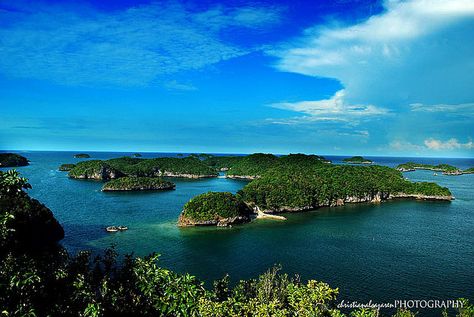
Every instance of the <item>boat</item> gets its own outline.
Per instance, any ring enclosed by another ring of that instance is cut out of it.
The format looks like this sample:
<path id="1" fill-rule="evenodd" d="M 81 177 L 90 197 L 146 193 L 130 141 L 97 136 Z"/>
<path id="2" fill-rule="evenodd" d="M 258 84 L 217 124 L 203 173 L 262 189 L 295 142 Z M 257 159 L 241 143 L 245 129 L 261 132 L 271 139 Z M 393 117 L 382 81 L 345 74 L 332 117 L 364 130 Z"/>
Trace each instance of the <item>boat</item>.
<path id="1" fill-rule="evenodd" d="M 116 232 L 120 230 L 115 226 L 108 226 L 110 227 L 106 227 L 106 231 L 109 232 Z"/>
<path id="2" fill-rule="evenodd" d="M 117 229 L 121 231 L 123 231 L 128 230 L 128 227 L 126 226 L 118 226 Z"/>
<path id="3" fill-rule="evenodd" d="M 433 173 L 433 176 L 438 176 L 438 174 L 437 173 Z"/>

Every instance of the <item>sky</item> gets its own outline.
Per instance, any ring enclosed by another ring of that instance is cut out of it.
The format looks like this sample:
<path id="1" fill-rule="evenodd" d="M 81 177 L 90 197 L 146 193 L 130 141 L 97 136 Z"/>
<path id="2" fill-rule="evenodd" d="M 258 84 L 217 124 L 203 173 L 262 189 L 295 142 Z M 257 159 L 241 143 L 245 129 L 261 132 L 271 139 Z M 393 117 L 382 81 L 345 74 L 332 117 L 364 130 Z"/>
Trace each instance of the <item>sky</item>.
<path id="1" fill-rule="evenodd" d="M 474 157 L 474 0 L 406 0 L 369 1 L 365 0 L 197 1 L 182 0 L 160 1 L 91 0 L 55 1 L 0 0 L 0 150 L 60 150 L 237 153 L 269 152 L 282 154 L 299 152 L 332 155 Z"/>

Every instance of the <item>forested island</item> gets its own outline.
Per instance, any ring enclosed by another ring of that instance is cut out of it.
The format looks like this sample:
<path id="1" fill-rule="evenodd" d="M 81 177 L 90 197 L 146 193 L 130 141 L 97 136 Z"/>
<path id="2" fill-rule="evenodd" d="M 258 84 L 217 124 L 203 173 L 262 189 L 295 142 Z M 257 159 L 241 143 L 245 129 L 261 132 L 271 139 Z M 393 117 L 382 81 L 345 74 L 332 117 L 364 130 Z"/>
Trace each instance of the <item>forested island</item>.
<path id="1" fill-rule="evenodd" d="M 18 154 L 12 153 L 0 153 L 0 167 L 18 167 L 30 165 L 28 159 Z"/>
<path id="2" fill-rule="evenodd" d="M 396 169 L 402 172 L 409 172 L 417 170 L 429 170 L 437 172 L 441 172 L 445 175 L 457 175 L 470 174 L 474 173 L 474 167 L 466 169 L 467 170 L 462 170 L 457 167 L 447 164 L 437 164 L 439 165 L 424 164 L 412 162 L 407 162 L 397 166 Z"/>
<path id="3" fill-rule="evenodd" d="M 122 177 L 120 178 L 111 180 L 103 185 L 102 191 L 149 191 L 166 190 L 170 190 L 175 189 L 176 185 L 171 182 L 162 180 L 161 178 L 143 177 Z"/>
<path id="4" fill-rule="evenodd" d="M 354 156 L 350 158 L 347 158 L 343 159 L 344 164 L 345 163 L 356 164 L 371 164 L 374 162 L 361 156 Z"/>
<path id="5" fill-rule="evenodd" d="M 94 160 L 81 162 L 69 171 L 69 177 L 79 179 L 108 180 L 127 176 L 132 177 L 171 177 L 198 178 L 215 177 L 219 174 L 214 169 L 208 166 L 198 159 L 192 157 L 176 158 L 166 157 L 149 159 L 124 157 L 105 160 Z"/>
<path id="6" fill-rule="evenodd" d="M 91 156 L 89 154 L 85 153 L 78 153 L 80 154 L 76 154 L 75 153 L 74 158 L 90 158 Z"/>
<path id="7" fill-rule="evenodd" d="M 209 192 L 197 196 L 191 199 L 184 207 L 178 221 L 178 226 L 190 226 L 209 225 L 226 226 L 250 221 L 249 215 L 252 213 L 248 206 L 238 199 L 233 194 L 226 192 Z"/>
<path id="8" fill-rule="evenodd" d="M 174 272 L 159 266 L 157 254 L 139 258 L 129 255 L 118 261 L 115 249 L 104 250 L 100 256 L 92 256 L 91 251 L 81 251 L 76 254 L 70 254 L 58 243 L 64 236 L 64 230 L 47 207 L 25 193 L 32 186 L 15 171 L 0 172 L 0 304 L 3 316 L 164 316 L 170 317 L 187 316 L 220 317 L 268 317 L 315 316 L 340 317 L 347 316 L 336 307 L 338 290 L 325 283 L 314 280 L 303 281 L 298 277 L 281 273 L 279 267 L 275 267 L 254 279 L 242 280 L 232 285 L 228 276 L 213 282 L 209 287 L 192 275 Z M 212 208 L 207 208 L 202 212 L 213 211 L 224 217 L 234 217 L 242 213 L 240 202 L 229 193 L 207 193 L 190 203 L 195 211 L 211 201 Z M 344 313 L 354 317 L 370 317 L 383 316 L 380 311 L 370 308 L 354 308 Z M 462 299 L 462 306 L 454 312 L 456 317 L 471 317 L 474 309 L 468 300 Z M 416 313 L 399 309 L 393 317 L 415 317 Z M 200 218 L 191 212 L 187 216 Z"/>
<path id="9" fill-rule="evenodd" d="M 227 173 L 229 178 L 240 177 L 252 180 L 234 196 L 228 193 L 224 196 L 210 193 L 196 197 L 199 204 L 192 199 L 185 205 L 178 224 L 182 225 L 181 218 L 190 218 L 186 216 L 193 214 L 194 225 L 214 225 L 218 223 L 214 205 L 223 204 L 223 196 L 237 204 L 244 205 L 255 214 L 294 212 L 312 210 L 322 207 L 330 207 L 343 205 L 347 203 L 376 202 L 401 198 L 424 200 L 451 201 L 453 197 L 449 189 L 430 182 L 412 182 L 404 179 L 401 172 L 389 167 L 374 165 L 369 166 L 337 165 L 328 164 L 318 156 L 295 154 L 279 157 L 268 154 L 254 154 L 241 159 L 230 167 Z"/>

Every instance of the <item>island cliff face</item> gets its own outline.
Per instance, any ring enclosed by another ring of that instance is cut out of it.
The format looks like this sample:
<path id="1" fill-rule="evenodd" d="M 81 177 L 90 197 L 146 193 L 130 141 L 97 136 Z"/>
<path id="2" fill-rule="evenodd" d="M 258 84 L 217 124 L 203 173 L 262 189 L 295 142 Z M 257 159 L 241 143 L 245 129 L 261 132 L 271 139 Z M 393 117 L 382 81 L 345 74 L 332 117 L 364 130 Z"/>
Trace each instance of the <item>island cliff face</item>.
<path id="1" fill-rule="evenodd" d="M 139 177 L 123 177 L 116 179 L 112 180 L 103 185 L 102 191 L 149 191 L 166 190 L 170 190 L 175 189 L 176 185 L 174 183 L 157 178 Z"/>
<path id="2" fill-rule="evenodd" d="M 0 167 L 17 167 L 30 165 L 28 159 L 20 155 L 13 153 L 0 153 Z"/>
<path id="3" fill-rule="evenodd" d="M 118 178 L 124 176 L 123 173 L 113 168 L 109 165 L 99 160 L 92 160 L 78 163 L 70 170 L 68 174 L 70 178 L 79 179 L 102 180 L 108 180 Z"/>

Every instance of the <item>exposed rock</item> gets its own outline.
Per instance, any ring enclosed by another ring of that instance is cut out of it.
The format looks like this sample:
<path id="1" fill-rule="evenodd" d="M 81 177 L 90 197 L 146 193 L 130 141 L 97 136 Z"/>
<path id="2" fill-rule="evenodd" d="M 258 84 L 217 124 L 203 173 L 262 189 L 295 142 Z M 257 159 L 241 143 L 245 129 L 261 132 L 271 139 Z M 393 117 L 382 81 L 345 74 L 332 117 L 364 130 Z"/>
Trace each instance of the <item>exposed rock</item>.
<path id="1" fill-rule="evenodd" d="M 258 178 L 261 176 L 255 175 L 226 175 L 226 178 L 233 179 L 238 179 L 249 180 L 253 180 Z"/>
<path id="2" fill-rule="evenodd" d="M 247 216 L 237 216 L 229 218 L 225 218 L 217 217 L 215 219 L 202 221 L 198 221 L 187 218 L 182 212 L 178 220 L 178 226 L 182 227 L 197 226 L 212 226 L 225 227 L 236 224 L 241 224 L 250 221 L 250 218 Z"/>

